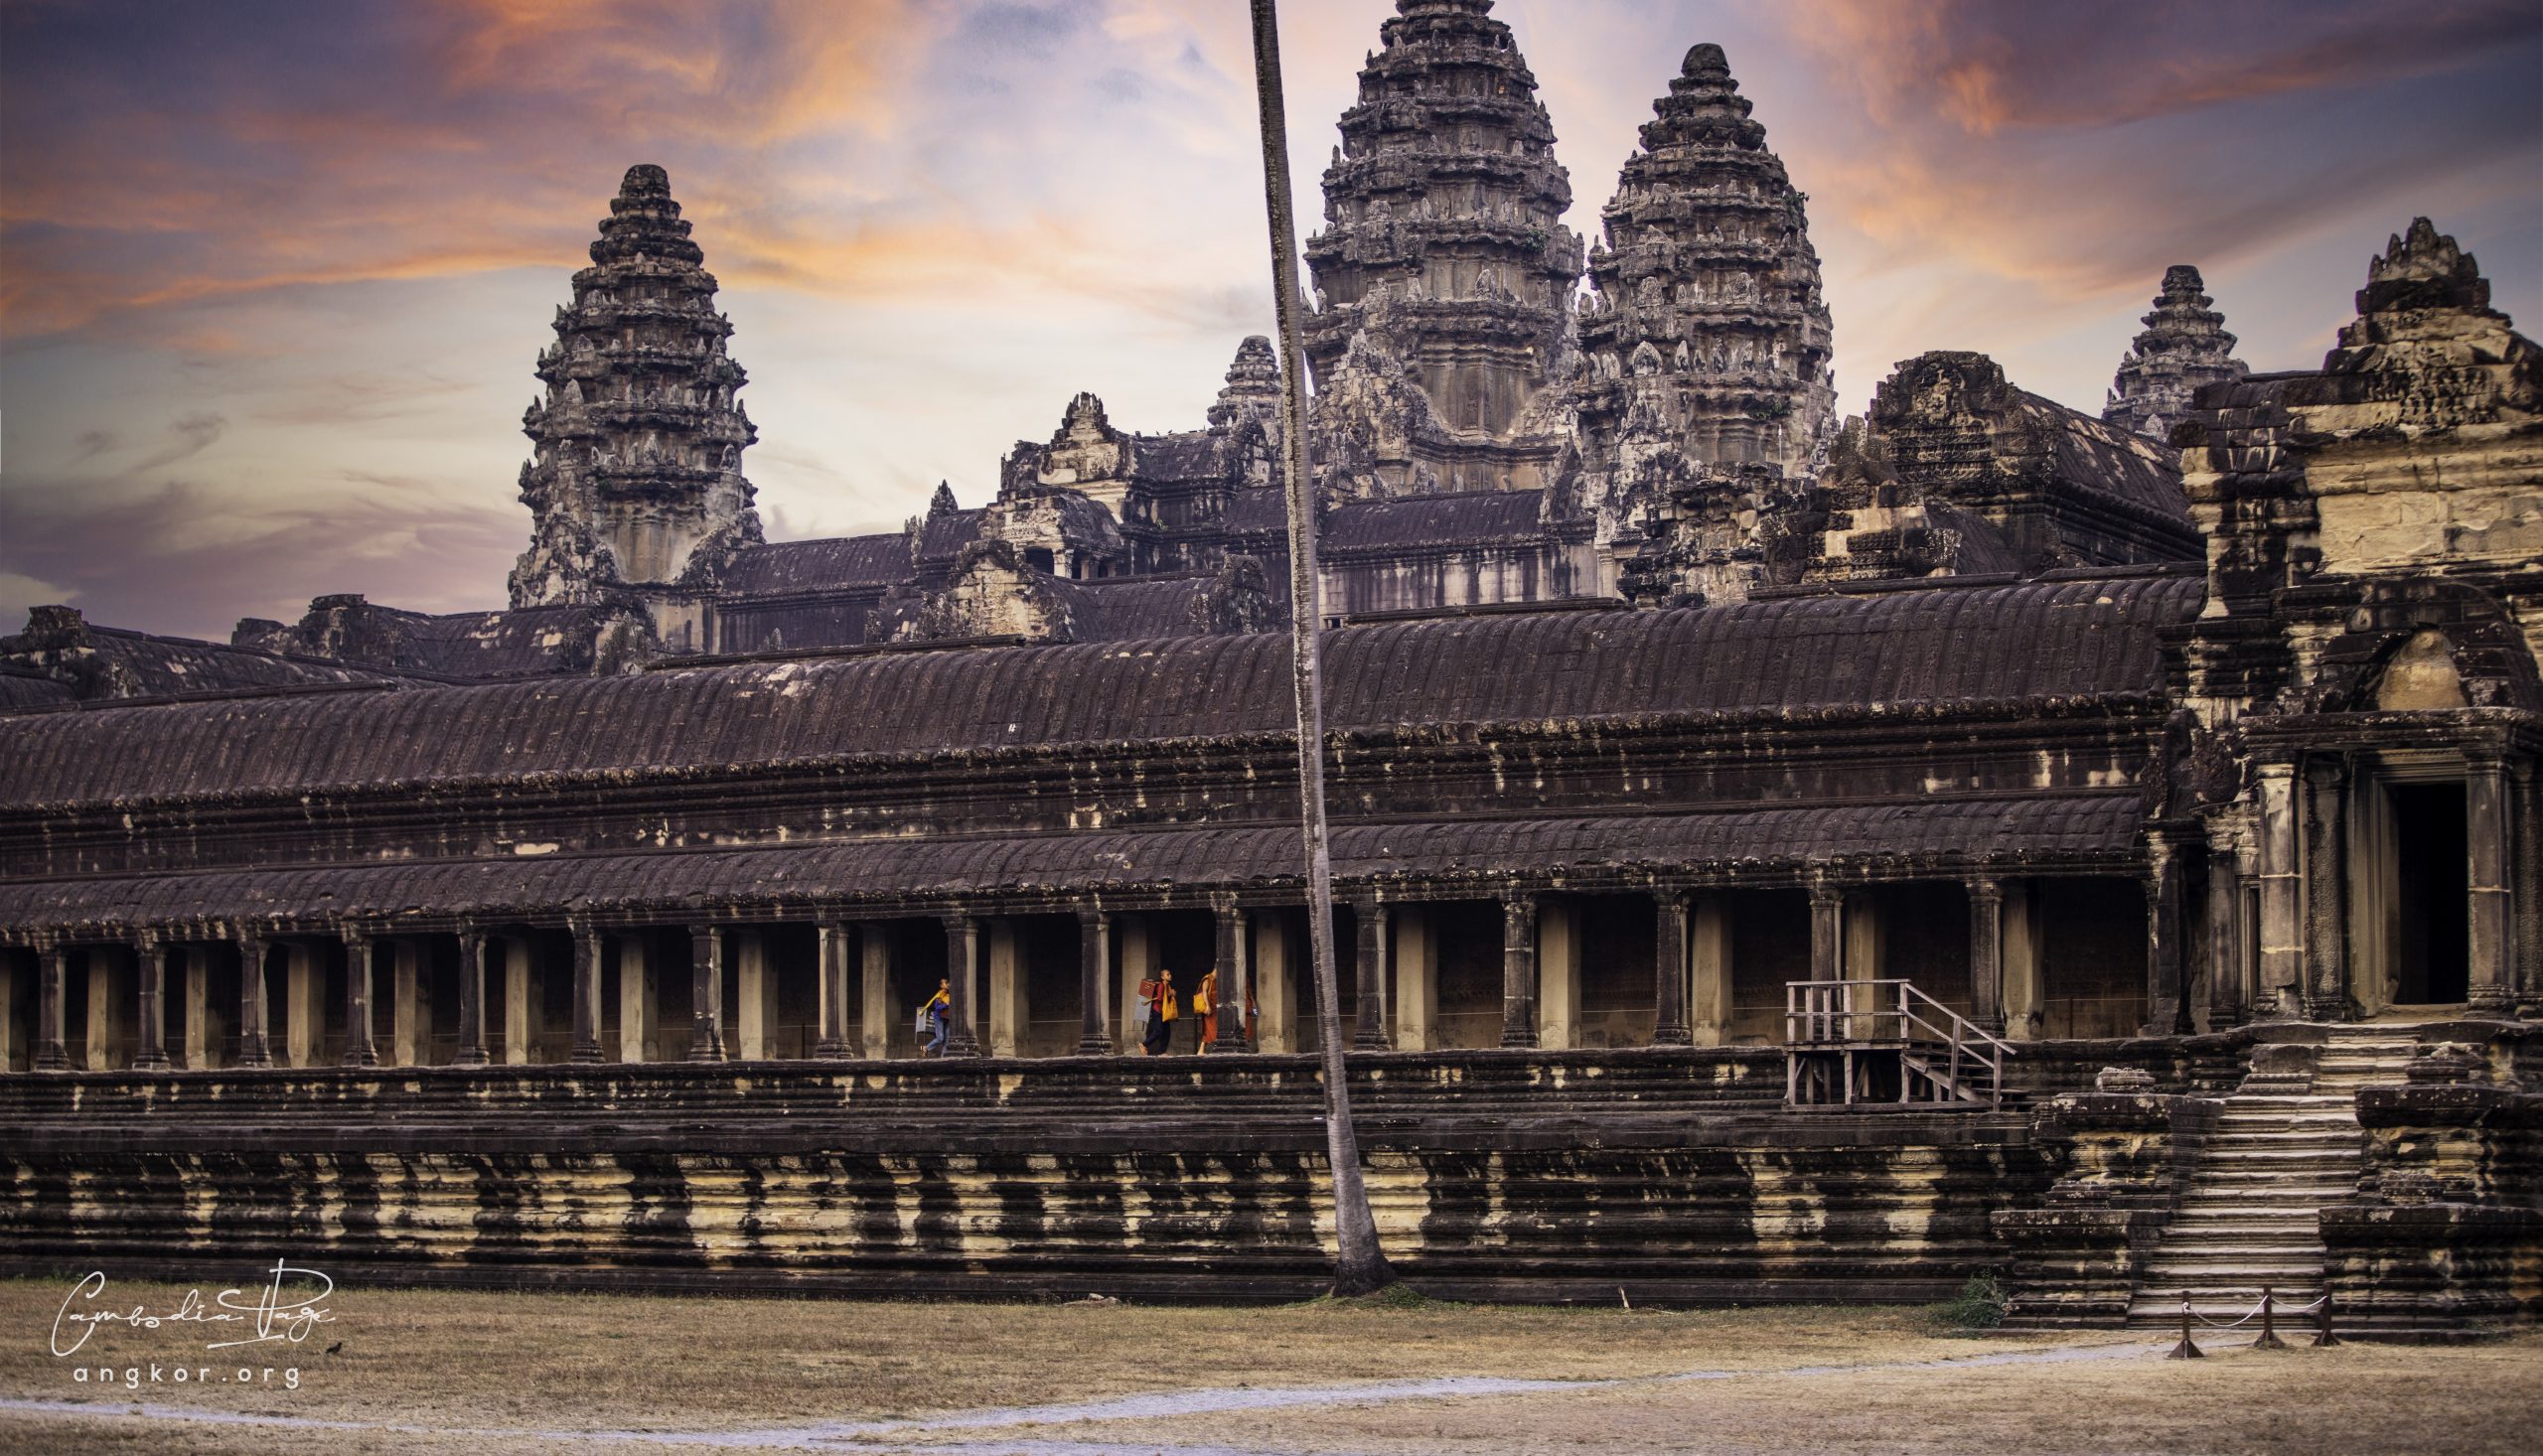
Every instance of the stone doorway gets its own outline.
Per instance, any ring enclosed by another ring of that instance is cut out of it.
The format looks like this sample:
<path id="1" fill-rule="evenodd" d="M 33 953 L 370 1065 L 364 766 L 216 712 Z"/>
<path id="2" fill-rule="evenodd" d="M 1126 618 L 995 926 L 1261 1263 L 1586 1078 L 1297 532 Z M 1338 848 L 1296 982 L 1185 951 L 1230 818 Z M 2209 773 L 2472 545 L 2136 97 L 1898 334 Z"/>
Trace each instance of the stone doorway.
<path id="1" fill-rule="evenodd" d="M 2393 1002 L 2405 1005 L 2462 1004 L 2468 998 L 2468 892 L 2466 792 L 2462 783 L 2407 783 L 2388 786 L 2395 918 L 2391 982 Z"/>

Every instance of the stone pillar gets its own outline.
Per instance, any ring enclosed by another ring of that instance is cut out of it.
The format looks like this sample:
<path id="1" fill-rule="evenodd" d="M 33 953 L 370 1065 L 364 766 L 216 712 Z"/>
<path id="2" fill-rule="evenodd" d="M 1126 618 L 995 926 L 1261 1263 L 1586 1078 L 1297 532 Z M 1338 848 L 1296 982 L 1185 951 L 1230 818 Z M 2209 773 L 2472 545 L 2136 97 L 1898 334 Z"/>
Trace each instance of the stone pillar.
<path id="1" fill-rule="evenodd" d="M 313 946 L 295 940 L 284 945 L 284 1041 L 286 1065 L 297 1069 L 315 1066 L 322 1032 L 322 1007 Z"/>
<path id="2" fill-rule="evenodd" d="M 0 942 L 0 1073 L 13 1072 L 17 1049 L 17 1033 L 12 1011 L 15 1004 L 15 988 L 19 972 L 18 960 L 13 944 Z"/>
<path id="3" fill-rule="evenodd" d="M 575 1064 L 599 1064 L 603 1059 L 600 1037 L 600 993 L 602 938 L 591 920 L 578 918 L 568 924 L 572 939 L 572 1042 L 568 1060 Z"/>
<path id="4" fill-rule="evenodd" d="M 1287 916 L 1279 911 L 1264 911 L 1253 916 L 1252 978 L 1258 1001 L 1258 1047 L 1266 1053 L 1288 1053 L 1297 1050 L 1295 986 L 1297 978 L 1290 960 Z"/>
<path id="5" fill-rule="evenodd" d="M 2001 1033 L 2005 1028 L 2003 972 L 2003 887 L 1997 880 L 1975 877 L 1965 885 L 1969 908 L 1971 1021 L 1986 1031 Z"/>
<path id="6" fill-rule="evenodd" d="M 2005 883 L 2002 928 L 2002 973 L 2005 1034 L 2010 1041 L 2037 1038 L 2043 1030 L 2044 997 L 2037 928 L 2037 902 L 2032 886 L 2026 880 Z"/>
<path id="7" fill-rule="evenodd" d="M 890 992 L 890 941 L 887 929 L 879 923 L 867 922 L 860 927 L 858 938 L 861 981 L 861 1027 L 866 1058 L 881 1061 L 889 1056 L 889 1039 L 895 1019 Z"/>
<path id="8" fill-rule="evenodd" d="M 460 950 L 459 985 L 458 1045 L 453 1061 L 456 1066 L 474 1067 L 487 1065 L 490 1060 L 486 1041 L 485 1020 L 487 939 L 483 931 L 463 926 L 458 936 Z"/>
<path id="9" fill-rule="evenodd" d="M 507 1065 L 527 1065 L 532 1061 L 531 989 L 533 948 L 528 935 L 507 938 L 504 943 L 504 996 L 505 1016 L 504 1061 Z"/>
<path id="10" fill-rule="evenodd" d="M 1433 918 L 1437 912 L 1431 905 L 1399 905 L 1390 912 L 1393 946 L 1391 983 L 1395 998 L 1395 1047 L 1400 1051 L 1426 1051 L 1435 1046 L 1436 983 L 1436 944 Z"/>
<path id="11" fill-rule="evenodd" d="M 136 939 L 138 1043 L 133 1065 L 136 1070 L 166 1070 L 171 1064 L 164 1047 L 166 966 L 170 948 L 154 936 L 144 935 Z"/>
<path id="12" fill-rule="evenodd" d="M 49 940 L 38 941 L 39 961 L 33 1067 L 40 1071 L 70 1071 L 67 1043 L 66 980 L 66 949 Z"/>
<path id="13" fill-rule="evenodd" d="M 771 1009 L 774 999 L 768 963 L 766 940 L 763 932 L 745 929 L 735 933 L 733 972 L 737 981 L 736 998 L 737 1023 L 734 1028 L 734 1056 L 743 1061 L 758 1061 L 773 1056 L 771 1042 L 775 1029 Z"/>
<path id="14" fill-rule="evenodd" d="M 273 1065 L 267 1027 L 268 1000 L 265 975 L 266 944 L 262 936 L 241 932 L 238 937 L 240 956 L 240 1001 L 237 1033 L 239 1045 L 237 1066 L 244 1068 L 265 1068 Z"/>
<path id="15" fill-rule="evenodd" d="M 978 954 L 977 923 L 970 915 L 958 914 L 944 917 L 947 974 L 952 989 L 946 1057 L 979 1055 L 981 1049 L 972 1023 Z"/>
<path id="16" fill-rule="evenodd" d="M 723 1062 L 726 1056 L 721 1018 L 723 970 L 721 934 L 711 925 L 692 925 L 689 931 L 691 944 L 692 1031 L 688 1062 Z"/>
<path id="17" fill-rule="evenodd" d="M 2171 845 L 2159 842 L 2152 846 L 2152 870 L 2143 882 L 2147 908 L 2147 1018 L 2140 1031 L 2146 1036 L 2169 1036 L 2181 1030 L 2184 1011 L 2182 982 L 2185 930 L 2179 857 Z"/>
<path id="18" fill-rule="evenodd" d="M 1536 1015 L 1537 973 L 1535 934 L 1538 906 L 1533 895 L 1514 892 L 1504 897 L 1504 1023 L 1501 1040 L 1503 1047 L 1532 1048 L 1538 1045 Z"/>
<path id="19" fill-rule="evenodd" d="M 1150 925 L 1145 915 L 1121 916 L 1118 925 L 1120 930 L 1122 970 L 1120 1025 L 1128 1028 L 1136 1026 L 1140 1000 L 1138 985 L 1154 975 L 1153 943 Z M 1142 1050 L 1140 1039 L 1125 1031 L 1119 1048 L 1123 1055 L 1139 1055 Z"/>
<path id="20" fill-rule="evenodd" d="M 2532 760 L 2518 760 L 2512 767 L 2516 821 L 2512 849 L 2511 902 L 2519 959 L 2520 1008 L 2528 1014 L 2543 1009 L 2543 775 Z"/>
<path id="21" fill-rule="evenodd" d="M 345 999 L 346 1035 L 340 1063 L 348 1067 L 367 1068 L 378 1066 L 374 1030 L 371 995 L 374 966 L 374 943 L 368 933 L 359 927 L 344 927 L 340 932 L 346 951 Z"/>
<path id="22" fill-rule="evenodd" d="M 2326 754 L 2309 758 L 2305 770 L 2307 796 L 2305 867 L 2304 1011 L 2312 1021 L 2339 1021 L 2346 1016 L 2345 966 L 2347 903 L 2344 814 L 2347 774 L 2345 761 Z"/>
<path id="23" fill-rule="evenodd" d="M 110 956 L 103 947 L 91 946 L 81 953 L 87 988 L 84 1022 L 82 1063 L 87 1071 L 112 1071 L 111 1057 L 120 1019 L 117 1015 L 118 1003 L 113 994 Z"/>
<path id="24" fill-rule="evenodd" d="M 1690 1041 L 1695 1046 L 1714 1047 L 1728 1043 L 1732 1018 L 1733 961 L 1729 905 L 1720 893 L 1700 894 L 1692 902 L 1689 937 L 1690 995 L 1689 1000 Z"/>
<path id="25" fill-rule="evenodd" d="M 1688 974 L 1687 936 L 1690 892 L 1679 889 L 1665 889 L 1655 893 L 1655 1025 L 1652 1044 L 1662 1046 L 1685 1046 L 1694 1044 L 1687 1009 Z"/>
<path id="26" fill-rule="evenodd" d="M 210 1069 L 213 1046 L 209 1033 L 209 950 L 198 946 L 188 947 L 185 953 L 182 986 L 179 997 L 183 1016 L 183 1029 L 179 1052 L 188 1071 Z"/>
<path id="27" fill-rule="evenodd" d="M 2303 1013 L 2306 945 L 2300 912 L 2303 885 L 2293 764 L 2263 762 L 2255 770 L 2261 816 L 2258 877 L 2261 891 L 2260 958 L 2260 999 L 2252 1009 L 2265 1018 L 2293 1018 Z"/>
<path id="28" fill-rule="evenodd" d="M 1108 1026 L 1112 916 L 1095 906 L 1087 906 L 1078 910 L 1081 957 L 1081 1036 L 1076 1051 L 1081 1055 L 1109 1055 L 1114 1049 Z"/>
<path id="29" fill-rule="evenodd" d="M 393 1066 L 418 1067 L 426 1062 L 429 1027 L 425 1018 L 422 997 L 421 947 L 414 940 L 402 938 L 391 944 L 391 987 L 389 1057 Z"/>
<path id="30" fill-rule="evenodd" d="M 656 1040 L 659 1029 L 659 1002 L 652 982 L 648 935 L 640 930 L 622 934 L 617 943 L 619 1018 L 619 1060 L 623 1063 L 643 1063 L 657 1057 Z"/>
<path id="31" fill-rule="evenodd" d="M 1833 981 L 1841 978 L 1844 935 L 1844 896 L 1838 888 L 1825 882 L 1814 882 L 1809 886 L 1810 928 L 1810 978 L 1814 981 Z"/>
<path id="32" fill-rule="evenodd" d="M 2505 1016 L 2513 1013 L 2517 997 L 2513 939 L 2513 907 L 2509 876 L 2511 844 L 2509 792 L 2504 762 L 2494 755 L 2468 755 L 2466 786 L 2468 852 L 2468 1009 L 2478 1013 Z"/>
<path id="33" fill-rule="evenodd" d="M 2211 841 L 2205 912 L 2208 928 L 2206 953 L 2208 964 L 2207 1030 L 2220 1031 L 2240 1024 L 2244 1018 L 2242 949 L 2244 938 L 2240 912 L 2241 884 L 2231 846 Z"/>
<path id="34" fill-rule="evenodd" d="M 1245 953 L 1247 915 L 1231 897 L 1220 897 L 1214 902 L 1216 997 L 1213 1013 L 1218 1019 L 1212 1051 L 1223 1054 L 1252 1052 L 1244 1012 L 1250 978 Z"/>
<path id="35" fill-rule="evenodd" d="M 1875 897 L 1868 890 L 1858 890 L 1844 896 L 1842 908 L 1843 930 L 1840 967 L 1841 977 L 1849 981 L 1864 982 L 1882 978 L 1885 962 L 1885 928 L 1881 922 Z M 1856 1010 L 1871 1010 L 1870 1001 L 1857 1001 Z"/>
<path id="36" fill-rule="evenodd" d="M 987 994 L 976 1032 L 985 1031 L 984 1042 L 989 1055 L 1004 1057 L 1020 1056 L 1025 1019 L 1025 991 L 1014 921 L 1010 918 L 995 918 L 987 923 Z"/>
<path id="37" fill-rule="evenodd" d="M 1357 948 L 1356 984 L 1357 1014 L 1352 1048 L 1359 1050 L 1382 1051 L 1391 1047 L 1384 1020 L 1387 906 L 1372 894 L 1354 902 Z"/>
<path id="38" fill-rule="evenodd" d="M 851 1060 L 855 1054 L 848 1023 L 850 953 L 852 948 L 853 927 L 840 921 L 823 921 L 818 924 L 818 993 L 820 1034 L 814 1056 L 824 1061 Z"/>
<path id="39" fill-rule="evenodd" d="M 1583 1045 L 1579 914 L 1576 905 L 1559 898 L 1538 904 L 1536 946 L 1536 1024 L 1538 1048 L 1563 1051 Z"/>

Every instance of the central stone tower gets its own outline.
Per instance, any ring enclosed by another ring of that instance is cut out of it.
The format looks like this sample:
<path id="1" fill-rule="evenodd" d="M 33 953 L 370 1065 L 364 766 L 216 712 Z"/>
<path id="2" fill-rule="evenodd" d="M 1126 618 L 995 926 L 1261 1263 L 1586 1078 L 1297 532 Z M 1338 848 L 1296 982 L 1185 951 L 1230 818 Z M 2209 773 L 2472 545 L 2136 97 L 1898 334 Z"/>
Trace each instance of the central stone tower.
<path id="1" fill-rule="evenodd" d="M 1559 221 L 1572 200 L 1567 174 L 1554 158 L 1552 125 L 1508 26 L 1490 18 L 1491 0 L 1398 0 L 1399 15 L 1382 25 L 1383 49 L 1367 58 L 1357 101 L 1339 119 L 1343 140 L 1323 178 L 1327 225 L 1304 246 L 1320 302 L 1307 327 L 1307 352 L 1319 390 L 1331 390 L 1359 335 L 1427 398 L 1431 455 L 1526 432 L 1529 404 L 1570 370 L 1571 298 L 1580 270 L 1580 244 Z M 1439 487 L 1478 489 L 1510 482 L 1466 478 L 1491 467 L 1445 468 Z"/>
<path id="2" fill-rule="evenodd" d="M 740 456 L 756 433 L 735 396 L 747 377 L 725 351 L 732 325 L 713 305 L 717 287 L 660 166 L 631 167 L 590 250 L 592 265 L 573 275 L 574 302 L 553 320 L 556 342 L 540 354 L 535 371 L 547 388 L 523 417 L 535 451 L 520 477 L 521 497 L 533 512 L 533 539 L 510 576 L 513 606 L 612 603 L 644 606 L 668 647 L 696 642 L 695 606 L 714 589 L 714 572 L 730 548 L 763 540 Z"/>

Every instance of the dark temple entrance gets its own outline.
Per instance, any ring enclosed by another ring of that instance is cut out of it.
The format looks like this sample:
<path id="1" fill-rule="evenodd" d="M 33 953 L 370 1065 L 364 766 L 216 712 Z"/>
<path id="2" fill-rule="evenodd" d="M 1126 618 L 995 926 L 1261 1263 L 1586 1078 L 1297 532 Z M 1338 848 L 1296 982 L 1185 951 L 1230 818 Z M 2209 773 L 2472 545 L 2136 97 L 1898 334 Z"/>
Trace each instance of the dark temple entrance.
<path id="1" fill-rule="evenodd" d="M 2395 1000 L 2404 1005 L 2463 1003 L 2468 996 L 2468 884 L 2466 792 L 2461 784 L 2402 784 L 2389 787 L 2396 857 L 2397 924 Z"/>

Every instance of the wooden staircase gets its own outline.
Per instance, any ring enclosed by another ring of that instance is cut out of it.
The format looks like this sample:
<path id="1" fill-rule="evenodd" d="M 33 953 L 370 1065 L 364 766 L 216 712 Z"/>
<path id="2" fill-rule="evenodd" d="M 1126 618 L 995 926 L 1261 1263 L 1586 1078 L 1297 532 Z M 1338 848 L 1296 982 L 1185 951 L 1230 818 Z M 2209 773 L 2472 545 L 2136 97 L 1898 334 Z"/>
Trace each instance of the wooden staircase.
<path id="1" fill-rule="evenodd" d="M 1787 983 L 1786 1101 L 1792 1107 L 1888 1105 L 1996 1109 L 2004 1103 L 2004 1061 L 2016 1054 L 2013 1047 L 1901 979 L 1849 981 L 1795 981 Z"/>

